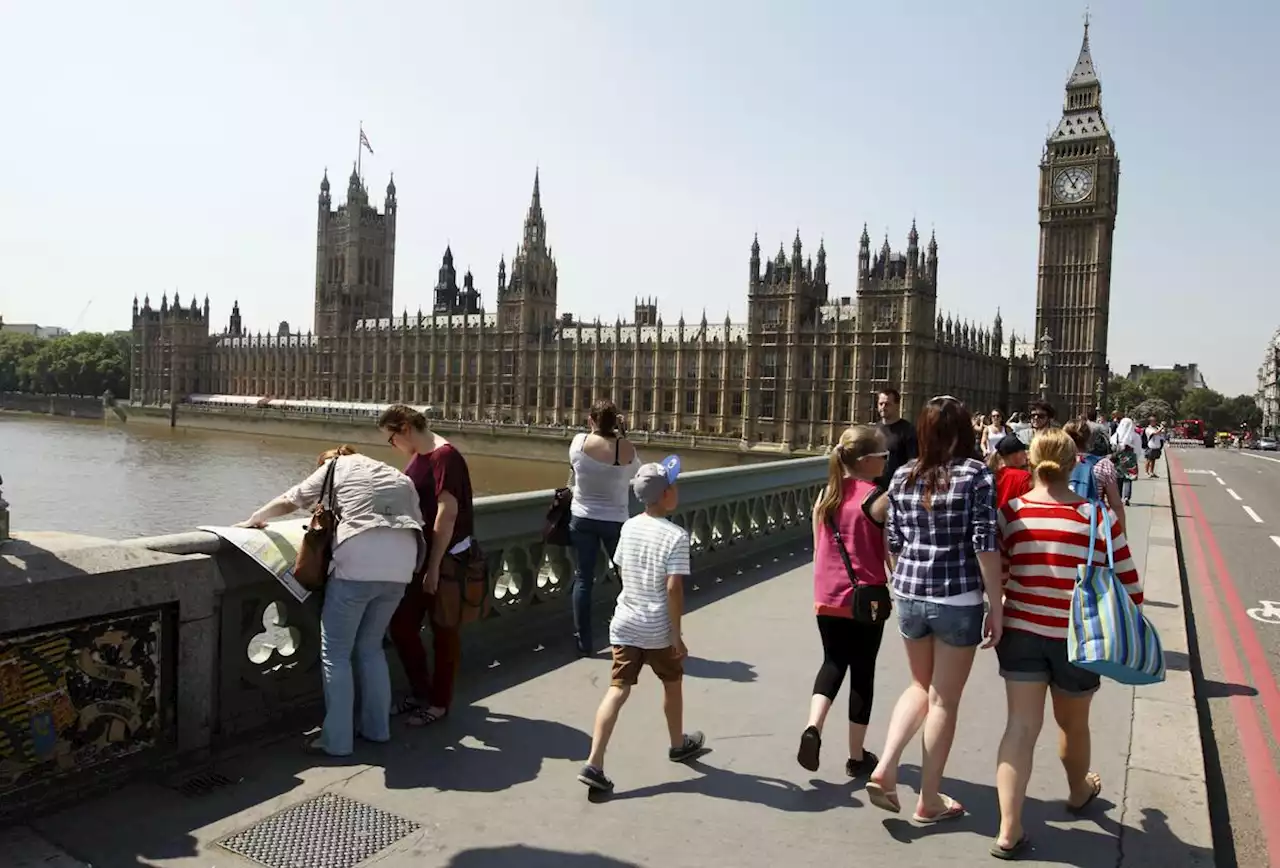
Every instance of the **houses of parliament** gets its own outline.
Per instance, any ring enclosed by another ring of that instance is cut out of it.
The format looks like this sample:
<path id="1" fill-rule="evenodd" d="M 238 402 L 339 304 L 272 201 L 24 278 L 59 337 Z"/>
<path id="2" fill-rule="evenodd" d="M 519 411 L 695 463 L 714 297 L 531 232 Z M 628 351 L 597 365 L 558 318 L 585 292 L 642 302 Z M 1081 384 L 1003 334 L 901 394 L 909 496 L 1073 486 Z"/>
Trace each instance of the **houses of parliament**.
<path id="1" fill-rule="evenodd" d="M 1040 243 L 1035 336 L 1006 334 L 999 311 L 986 323 L 959 322 L 939 310 L 940 247 L 932 234 L 923 244 L 914 222 L 898 250 L 886 238 L 875 248 L 864 226 L 857 248 L 857 283 L 853 296 L 831 293 L 824 243 L 810 256 L 799 236 L 763 257 L 758 238 L 749 247 L 746 320 L 671 322 L 652 300 L 637 300 L 631 322 L 586 320 L 557 309 L 558 279 L 536 172 L 520 244 L 510 262 L 499 261 L 492 306 L 487 306 L 469 271 L 459 278 L 451 249 L 444 250 L 430 311 L 394 312 L 397 192 L 392 178 L 379 210 L 357 171 L 349 177 L 344 202 L 334 207 L 327 172 L 320 184 L 317 215 L 314 321 L 305 332 L 281 324 L 274 335 L 248 332 L 236 304 L 224 329 L 212 331 L 209 303 L 134 302 L 131 401 L 146 404 L 211 394 L 340 403 L 428 405 L 444 417 L 540 424 L 581 424 L 594 400 L 612 398 L 632 429 L 699 433 L 806 448 L 831 443 L 848 423 L 874 419 L 878 391 L 899 388 L 906 416 L 936 394 L 954 394 L 975 409 L 1019 410 L 1042 392 L 1058 405 L 1060 414 L 1083 412 L 1095 405 L 1095 382 L 1105 381 L 1111 257 L 1119 168 L 1113 140 L 1104 122 L 1086 27 L 1078 58 L 1068 81 L 1061 120 L 1044 145 L 1039 175 Z"/>

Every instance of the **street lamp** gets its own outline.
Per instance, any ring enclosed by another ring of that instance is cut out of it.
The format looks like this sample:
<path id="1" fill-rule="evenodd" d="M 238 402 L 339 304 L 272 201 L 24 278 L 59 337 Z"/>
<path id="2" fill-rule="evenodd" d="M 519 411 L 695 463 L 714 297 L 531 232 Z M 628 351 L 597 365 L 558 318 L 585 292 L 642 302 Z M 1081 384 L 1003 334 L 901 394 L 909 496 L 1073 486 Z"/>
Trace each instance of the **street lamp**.
<path id="1" fill-rule="evenodd" d="M 1050 363 L 1053 353 L 1052 349 L 1053 339 L 1046 328 L 1039 341 L 1038 357 L 1041 371 L 1040 396 L 1042 400 L 1047 400 L 1048 394 L 1048 380 Z"/>
<path id="2" fill-rule="evenodd" d="M 1103 400 L 1104 384 L 1103 380 L 1100 376 L 1095 383 L 1095 410 L 1100 418 L 1103 411 Z"/>

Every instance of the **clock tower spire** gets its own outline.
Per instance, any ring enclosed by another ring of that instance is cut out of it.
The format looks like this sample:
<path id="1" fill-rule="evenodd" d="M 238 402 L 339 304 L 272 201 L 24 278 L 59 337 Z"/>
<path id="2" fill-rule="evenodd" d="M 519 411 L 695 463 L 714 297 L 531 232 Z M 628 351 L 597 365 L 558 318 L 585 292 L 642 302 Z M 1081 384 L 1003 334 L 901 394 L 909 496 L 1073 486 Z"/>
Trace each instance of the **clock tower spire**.
<path id="1" fill-rule="evenodd" d="M 1039 205 L 1040 247 L 1037 286 L 1037 335 L 1049 334 L 1054 351 L 1047 384 L 1061 419 L 1087 411 L 1095 405 L 1095 382 L 1109 380 L 1107 354 L 1113 237 L 1118 198 L 1119 162 L 1114 142 L 1101 110 L 1101 85 L 1092 59 L 1087 18 L 1078 58 L 1066 84 L 1062 117 L 1046 142 L 1040 166 Z"/>

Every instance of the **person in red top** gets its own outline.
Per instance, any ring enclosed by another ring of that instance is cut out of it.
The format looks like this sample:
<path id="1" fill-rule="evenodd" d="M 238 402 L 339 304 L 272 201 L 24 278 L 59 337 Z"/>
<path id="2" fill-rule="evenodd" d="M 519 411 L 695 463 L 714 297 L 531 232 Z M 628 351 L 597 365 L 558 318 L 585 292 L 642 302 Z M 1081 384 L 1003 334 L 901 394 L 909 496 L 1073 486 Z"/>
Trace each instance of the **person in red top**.
<path id="1" fill-rule="evenodd" d="M 1116 575 L 1137 605 L 1143 602 L 1142 586 L 1119 520 L 1111 510 L 1074 494 L 1068 484 L 1077 459 L 1074 440 L 1062 429 L 1048 429 L 1035 438 L 1030 451 L 1036 486 L 1029 492 L 1008 502 L 998 513 L 1000 539 L 1007 566 L 1004 605 L 1004 634 L 996 649 L 1007 692 L 1008 720 L 998 753 L 997 784 L 1001 814 L 1000 830 L 990 854 L 1001 859 L 1015 859 L 1026 850 L 1029 842 L 1022 825 L 1022 811 L 1036 743 L 1042 727 L 1046 692 L 1052 697 L 1054 717 L 1060 729 L 1059 752 L 1068 782 L 1067 809 L 1079 814 L 1099 795 L 1103 781 L 1090 767 L 1091 739 L 1089 715 L 1092 696 L 1100 684 L 1099 676 L 1069 663 L 1067 644 L 1070 605 L 1079 567 L 1088 561 L 1105 567 L 1108 560 L 1106 536 L 1111 535 Z M 1100 524 L 1090 552 L 1091 521 Z"/>
<path id="2" fill-rule="evenodd" d="M 1031 490 L 1033 482 L 1028 467 L 1026 445 L 1016 435 L 1009 433 L 998 440 L 992 453 L 988 459 L 988 465 L 996 479 L 996 508 L 1000 509 L 1013 499 Z"/>
<path id="3" fill-rule="evenodd" d="M 409 713 L 408 724 L 423 727 L 446 717 L 452 702 L 461 649 L 460 630 L 432 624 L 434 674 L 430 668 L 420 634 L 425 616 L 433 610 L 444 555 L 459 554 L 471 547 L 474 527 L 473 497 L 469 469 L 461 453 L 447 440 L 428 429 L 425 415 L 406 405 L 393 405 L 383 412 L 378 424 L 391 447 L 411 458 L 404 472 L 413 480 L 419 496 L 430 548 L 423 574 L 410 582 L 388 629 L 406 672 L 413 693 L 396 707 L 396 713 Z"/>

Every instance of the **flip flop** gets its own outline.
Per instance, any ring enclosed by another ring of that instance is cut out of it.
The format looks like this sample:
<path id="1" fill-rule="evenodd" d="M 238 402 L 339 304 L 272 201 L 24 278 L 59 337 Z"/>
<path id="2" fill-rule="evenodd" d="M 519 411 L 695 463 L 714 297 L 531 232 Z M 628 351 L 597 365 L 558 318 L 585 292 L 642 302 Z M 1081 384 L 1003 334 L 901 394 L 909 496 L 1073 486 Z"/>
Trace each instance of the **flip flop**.
<path id="1" fill-rule="evenodd" d="M 442 720 L 448 716 L 448 710 L 438 716 L 423 706 L 411 712 L 406 722 L 410 727 L 422 727 L 434 724 Z"/>
<path id="2" fill-rule="evenodd" d="M 1094 802 L 1101 792 L 1102 786 L 1102 781 L 1100 775 L 1094 771 L 1090 771 L 1085 778 L 1092 785 L 1092 790 L 1083 803 L 1077 806 L 1073 806 L 1068 803 L 1066 807 L 1069 813 L 1079 816 Z"/>
<path id="3" fill-rule="evenodd" d="M 921 816 L 918 812 L 914 813 L 912 818 L 914 822 L 924 825 L 931 825 L 963 817 L 967 812 L 962 804 L 949 796 L 941 795 L 945 807 L 942 812 L 932 817 Z"/>
<path id="4" fill-rule="evenodd" d="M 1008 861 L 1019 859 L 1030 847 L 1030 838 L 1024 833 L 1011 847 L 1007 848 L 1002 847 L 997 843 L 993 844 L 989 851 L 991 856 L 997 859 Z"/>
<path id="5" fill-rule="evenodd" d="M 901 806 L 896 789 L 891 792 L 885 790 L 880 783 L 869 780 L 865 786 L 865 790 L 870 801 L 874 806 L 894 814 L 901 813 Z"/>

